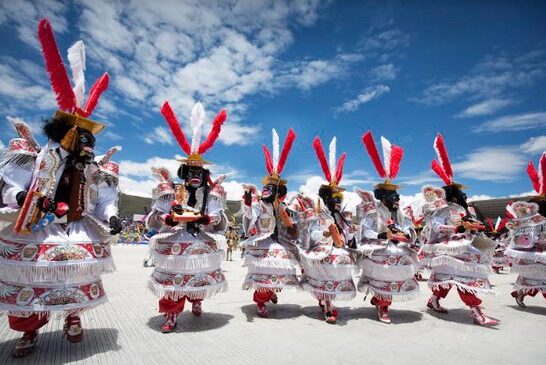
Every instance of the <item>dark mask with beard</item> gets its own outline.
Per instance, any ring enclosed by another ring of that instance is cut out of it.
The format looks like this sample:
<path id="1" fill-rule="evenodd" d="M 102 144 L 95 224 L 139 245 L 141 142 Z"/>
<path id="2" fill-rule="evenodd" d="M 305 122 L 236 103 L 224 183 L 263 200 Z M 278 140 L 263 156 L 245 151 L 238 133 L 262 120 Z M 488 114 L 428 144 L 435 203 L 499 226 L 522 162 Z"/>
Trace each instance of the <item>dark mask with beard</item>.
<path id="1" fill-rule="evenodd" d="M 277 195 L 277 191 L 278 189 L 277 185 L 273 184 L 268 184 L 263 186 L 262 190 L 262 194 L 261 196 L 262 200 L 268 203 L 273 203 Z"/>
<path id="2" fill-rule="evenodd" d="M 185 178 L 186 184 L 194 188 L 198 188 L 202 186 L 204 182 L 205 175 L 205 171 L 202 167 L 194 166 L 190 166 L 189 168 L 188 166 L 187 174 Z"/>
<path id="3" fill-rule="evenodd" d="M 78 128 L 78 137 L 76 145 L 76 151 L 73 152 L 76 156 L 76 160 L 84 164 L 89 164 L 93 162 L 95 156 L 94 153 L 94 149 L 96 140 L 92 133 L 84 129 Z"/>
<path id="4" fill-rule="evenodd" d="M 378 189 L 374 189 L 374 196 L 384 204 L 390 211 L 394 211 L 399 209 L 400 200 L 400 196 L 396 190 Z"/>
<path id="5" fill-rule="evenodd" d="M 466 194 L 459 188 L 458 187 L 453 185 L 448 185 L 450 186 L 444 186 L 443 188 L 446 193 L 446 200 L 449 202 L 455 203 L 461 206 L 466 210 L 468 211 L 468 207 L 467 198 Z"/>
<path id="6" fill-rule="evenodd" d="M 340 212 L 343 199 L 343 193 L 339 191 L 335 192 L 331 187 L 326 185 L 322 185 L 319 190 L 319 196 L 322 200 L 331 213 Z"/>

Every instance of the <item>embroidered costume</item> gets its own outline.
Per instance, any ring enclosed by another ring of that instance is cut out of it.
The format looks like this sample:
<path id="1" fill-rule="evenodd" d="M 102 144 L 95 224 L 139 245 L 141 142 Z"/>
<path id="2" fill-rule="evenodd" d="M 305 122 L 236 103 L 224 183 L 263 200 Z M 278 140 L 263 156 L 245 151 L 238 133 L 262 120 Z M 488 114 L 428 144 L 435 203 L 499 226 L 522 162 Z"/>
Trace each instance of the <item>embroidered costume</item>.
<path id="1" fill-rule="evenodd" d="M 485 234 L 496 243 L 494 250 L 491 255 L 491 267 L 495 273 L 500 274 L 500 271 L 504 269 L 504 267 L 510 265 L 510 258 L 505 253 L 509 243 L 508 229 L 506 228 L 507 218 L 501 219 L 499 216 L 495 223 L 489 218 L 486 219 L 487 227 Z"/>
<path id="2" fill-rule="evenodd" d="M 540 292 L 546 300 L 546 152 L 543 152 L 539 162 L 539 172 L 537 172 L 532 162 L 529 162 L 527 170 L 534 188 L 538 195 L 529 202 L 516 202 L 508 206 L 507 210 L 514 217 L 506 224 L 510 231 L 509 236 L 509 246 L 505 254 L 512 259 L 512 271 L 519 273 L 512 294 L 519 306 L 525 308 L 524 296 L 534 296 Z"/>
<path id="3" fill-rule="evenodd" d="M 259 316 L 265 317 L 269 315 L 265 304 L 268 302 L 277 303 L 277 293 L 284 289 L 299 289 L 297 274 L 299 267 L 297 256 L 296 241 L 296 225 L 292 220 L 284 202 L 287 192 L 286 181 L 279 176 L 283 170 L 296 135 L 291 128 L 288 133 L 281 153 L 279 146 L 279 138 L 276 132 L 273 128 L 273 155 L 264 144 L 263 147 L 268 175 L 262 179 L 263 185 L 261 196 L 258 196 L 257 187 L 250 185 L 244 185 L 245 191 L 243 198 L 243 228 L 248 238 L 240 243 L 244 250 L 244 261 L 248 271 L 242 286 L 243 290 L 254 289 L 253 300 L 257 306 Z"/>
<path id="4" fill-rule="evenodd" d="M 377 307 L 378 320 L 385 323 L 392 323 L 387 310 L 393 301 L 406 301 L 415 299 L 419 291 L 419 286 L 415 276 L 417 269 L 417 253 L 409 247 L 415 240 L 415 233 L 412 227 L 412 220 L 404 214 L 399 206 L 400 197 L 397 191 L 398 186 L 390 182 L 397 176 L 403 155 L 403 148 L 393 145 L 385 138 L 381 136 L 384 158 L 382 163 L 370 130 L 363 137 L 363 142 L 379 175 L 385 181 L 376 185 L 373 193 L 357 189 L 357 193 L 361 199 L 361 203 L 357 207 L 357 215 L 360 226 L 360 240 L 358 244 L 358 249 L 363 256 L 359 263 L 362 269 L 362 273 L 358 286 L 359 291 L 374 294 L 370 302 Z"/>
<path id="5" fill-rule="evenodd" d="M 471 315 L 475 323 L 481 325 L 496 325 L 500 322 L 495 319 L 485 316 L 480 306 L 481 301 L 476 294 L 493 294 L 488 278 L 490 271 L 490 255 L 476 247 L 492 249 L 495 244 L 480 233 L 485 230 L 485 226 L 474 218 L 470 211 L 463 190 L 464 186 L 453 181 L 453 172 L 442 136 L 438 133 L 434 145 L 439 161 L 432 160 L 432 168 L 447 185 L 442 188 L 437 188 L 430 186 L 423 187 L 422 192 L 427 204 L 425 208 L 425 232 L 426 240 L 423 250 L 425 254 L 425 260 L 431 269 L 431 274 L 428 284 L 432 291 L 432 295 L 427 304 L 428 308 L 440 313 L 448 313 L 440 304 L 440 299 L 445 298 L 452 286 L 456 287 L 461 299 L 471 310 Z"/>
<path id="6" fill-rule="evenodd" d="M 188 157 L 181 160 L 178 176 L 184 183 L 175 185 L 166 169 L 153 169 L 153 173 L 161 180 L 153 194 L 155 201 L 151 213 L 147 218 L 147 228 L 158 229 L 159 233 L 153 236 L 150 241 L 151 256 L 155 264 L 154 270 L 148 282 L 148 288 L 159 297 L 159 311 L 166 316 L 162 331 L 166 333 L 172 331 L 176 326 L 178 314 L 183 311 L 186 298 L 192 303 L 192 313 L 197 317 L 202 313 L 201 304 L 204 299 L 227 290 L 227 283 L 221 268 L 226 242 L 224 235 L 227 225 L 227 219 L 225 215 L 225 193 L 221 185 L 225 176 L 213 183 L 210 178 L 210 172 L 203 166 L 208 163 L 201 156 L 213 146 L 227 117 L 226 111 L 222 110 L 214 119 L 211 131 L 205 141 L 201 142 L 201 132 L 204 121 L 204 108 L 199 102 L 194 106 L 191 115 L 191 125 L 193 132 L 191 145 L 187 140 L 168 102 L 165 102 L 161 110 L 169 125 L 172 133 Z"/>
<path id="7" fill-rule="evenodd" d="M 121 228 L 117 206 L 118 197 L 117 179 L 104 180 L 102 170 L 107 166 L 118 169 L 117 165 L 109 160 L 114 151 L 108 153 L 108 158 L 98 163 L 94 162 L 95 135 L 105 126 L 87 119 L 94 109 L 102 92 L 107 88 L 109 77 L 105 72 L 92 87 L 88 101 L 83 104 L 84 88 L 85 48 L 80 40 L 67 51 L 75 85 L 73 89 L 56 44 L 50 23 L 44 19 L 39 23 L 38 34 L 51 82 L 60 108 L 52 118 L 46 120 L 43 128 L 48 140 L 48 145 L 41 147 L 34 141 L 26 124 L 20 120 L 12 120 L 20 137 L 12 140 L 0 168 L 0 209 L 2 213 L 18 211 L 17 220 L 0 231 L 0 310 L 7 312 L 10 327 L 25 334 L 17 344 L 13 356 L 24 356 L 33 350 L 39 328 L 46 324 L 52 313 L 64 314 L 65 318 L 64 332 L 70 342 L 81 342 L 83 335 L 79 313 L 105 302 L 106 296 L 101 279 L 101 274 L 115 270 L 110 248 Z"/>
<path id="8" fill-rule="evenodd" d="M 342 154 L 336 164 L 336 137 L 333 138 L 329 147 L 329 163 L 327 160 L 320 140 L 317 136 L 312 143 L 328 184 L 320 185 L 319 196 L 323 204 L 318 203 L 316 209 L 310 201 L 298 196 L 297 205 L 301 207 L 300 211 L 302 226 L 299 230 L 307 230 L 300 235 L 300 259 L 303 271 L 301 282 L 302 288 L 310 293 L 318 300 L 327 323 L 336 323 L 338 314 L 332 305 L 332 301 L 339 300 L 350 300 L 356 296 L 356 290 L 352 276 L 355 270 L 355 262 L 346 248 L 354 244 L 354 228 L 351 221 L 344 217 L 341 210 L 344 189 L 338 186 L 342 178 L 344 162 L 346 157 L 346 153 Z"/>

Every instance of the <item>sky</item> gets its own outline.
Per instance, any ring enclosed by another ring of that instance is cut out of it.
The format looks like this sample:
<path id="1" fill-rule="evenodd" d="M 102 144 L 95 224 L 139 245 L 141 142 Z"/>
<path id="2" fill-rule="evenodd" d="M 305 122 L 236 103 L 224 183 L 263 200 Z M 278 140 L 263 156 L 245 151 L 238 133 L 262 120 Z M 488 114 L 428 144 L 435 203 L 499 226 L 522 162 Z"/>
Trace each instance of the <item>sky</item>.
<path id="1" fill-rule="evenodd" d="M 342 184 L 350 191 L 357 187 L 369 191 L 379 180 L 360 139 L 369 128 L 377 140 L 382 135 L 406 150 L 397 181 L 404 199 L 417 196 L 423 184 L 443 184 L 429 169 L 435 154 L 432 145 L 437 132 L 443 133 L 453 165 L 455 180 L 469 186 L 468 195 L 476 199 L 524 194 L 533 190 L 524 169 L 529 160 L 537 160 L 546 147 L 546 94 L 543 87 L 546 77 L 546 3 L 535 1 L 255 1 L 152 1 L 143 0 L 105 1 L 0 1 L 0 150 L 15 136 L 6 116 L 22 116 L 39 136 L 41 120 L 53 114 L 56 108 L 36 37 L 39 18 L 49 17 L 66 63 L 66 51 L 75 41 L 84 40 L 87 53 L 86 83 L 88 88 L 105 70 L 111 75 L 110 84 L 92 118 L 109 125 L 98 137 L 98 153 L 116 144 L 124 148 L 115 158 L 121 167 L 120 186 L 125 193 L 149 197 L 155 183 L 149 168 L 163 166 L 175 173 L 178 165 L 174 157 L 183 155 L 158 109 L 168 99 L 185 131 L 189 131 L 189 116 L 194 102 L 202 101 L 210 121 L 222 107 L 229 113 L 219 141 L 205 156 L 214 175 L 229 173 L 225 186 L 231 200 L 242 196 L 241 182 L 259 185 L 266 170 L 261 145 L 271 145 L 271 129 L 276 128 L 282 140 L 291 126 L 298 135 L 282 176 L 289 179 L 288 190 L 314 194 L 324 179 L 310 142 L 318 134 L 325 145 L 336 135 L 338 154 L 348 152 Z M 346 194 L 354 203 L 355 193 Z"/>

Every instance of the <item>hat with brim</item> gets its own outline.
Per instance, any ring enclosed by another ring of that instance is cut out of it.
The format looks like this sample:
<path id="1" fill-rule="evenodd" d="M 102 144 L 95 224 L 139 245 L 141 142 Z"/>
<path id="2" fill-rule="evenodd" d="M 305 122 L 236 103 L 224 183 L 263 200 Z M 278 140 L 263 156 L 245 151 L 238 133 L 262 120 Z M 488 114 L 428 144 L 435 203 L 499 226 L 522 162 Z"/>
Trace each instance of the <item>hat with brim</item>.
<path id="1" fill-rule="evenodd" d="M 391 191 L 397 191 L 400 186 L 396 184 L 392 184 L 390 179 L 386 179 L 383 183 L 379 183 L 375 185 L 375 188 L 378 189 L 386 190 Z"/>
<path id="2" fill-rule="evenodd" d="M 104 129 L 107 125 L 97 122 L 93 121 L 84 117 L 80 116 L 77 114 L 68 113 L 60 110 L 57 110 L 54 117 L 57 121 L 62 121 L 68 123 L 69 125 L 78 127 L 88 131 L 94 135 L 98 133 Z"/>
<path id="3" fill-rule="evenodd" d="M 273 173 L 271 175 L 267 175 L 262 178 L 262 184 L 265 185 L 281 185 L 285 186 L 287 184 L 287 180 L 285 179 L 279 178 L 281 177 L 277 174 Z"/>
<path id="4" fill-rule="evenodd" d="M 200 154 L 196 153 L 192 153 L 186 158 L 177 158 L 176 160 L 180 162 L 189 166 L 203 167 L 203 166 L 207 164 L 211 164 L 211 162 L 204 160 Z"/>

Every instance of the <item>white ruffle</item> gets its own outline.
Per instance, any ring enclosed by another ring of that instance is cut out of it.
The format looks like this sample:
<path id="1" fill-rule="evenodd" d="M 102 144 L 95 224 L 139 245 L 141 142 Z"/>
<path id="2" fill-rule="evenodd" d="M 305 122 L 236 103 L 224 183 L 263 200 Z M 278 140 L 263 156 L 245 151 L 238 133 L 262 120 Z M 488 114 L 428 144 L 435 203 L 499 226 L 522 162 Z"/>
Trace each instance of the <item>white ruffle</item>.
<path id="1" fill-rule="evenodd" d="M 443 243 L 427 244 L 423 245 L 422 250 L 427 253 L 437 255 L 457 255 L 462 254 L 468 251 L 468 247 L 471 246 L 471 241 L 466 239 L 462 239 L 458 241 L 449 241 L 449 243 Z"/>
<path id="2" fill-rule="evenodd" d="M 399 281 L 406 280 L 411 278 L 415 275 L 417 271 L 417 267 L 413 264 L 407 265 L 384 265 L 376 263 L 368 259 L 364 259 L 359 264 L 362 269 L 362 274 L 360 275 L 382 281 Z"/>
<path id="3" fill-rule="evenodd" d="M 509 249 L 506 250 L 505 254 L 510 257 L 514 259 L 523 259 L 528 260 L 539 263 L 546 264 L 546 254 L 544 251 L 543 253 L 535 252 L 522 251 L 509 248 Z"/>
<path id="4" fill-rule="evenodd" d="M 325 300 L 334 301 L 338 300 L 343 301 L 347 301 L 355 298 L 356 294 L 356 290 L 348 291 L 333 292 L 321 290 L 317 289 L 308 283 L 306 282 L 301 283 L 301 288 L 305 291 L 311 293 L 316 299 L 321 300 Z"/>
<path id="5" fill-rule="evenodd" d="M 374 287 L 368 283 L 359 282 L 358 287 L 358 291 L 366 293 L 366 295 L 370 293 L 375 296 L 382 300 L 386 300 L 394 302 L 405 302 L 415 300 L 419 295 L 419 288 L 411 291 L 403 292 L 388 292 L 380 290 Z"/>
<path id="6" fill-rule="evenodd" d="M 496 294 L 494 290 L 490 288 L 478 288 L 469 286 L 455 280 L 447 280 L 443 281 L 439 281 L 433 283 L 429 281 L 427 286 L 431 289 L 443 288 L 447 289 L 454 286 L 463 291 L 471 293 L 475 295 L 481 294 L 488 295 L 492 295 Z"/>
<path id="7" fill-rule="evenodd" d="M 323 263 L 318 260 L 309 259 L 302 254 L 300 257 L 300 263 L 305 273 L 314 273 L 318 276 L 326 278 L 331 278 L 335 280 L 351 279 L 353 275 L 358 273 L 358 266 L 353 264 L 343 264 L 343 265 L 328 263 Z"/>
<path id="8" fill-rule="evenodd" d="M 156 267 L 167 270 L 177 272 L 191 273 L 195 271 L 199 272 L 206 271 L 211 271 L 220 269 L 224 254 L 222 251 L 205 254 L 184 256 L 164 255 L 160 254 L 156 251 L 152 251 L 151 255 L 154 261 Z"/>
<path id="9" fill-rule="evenodd" d="M 528 294 L 536 290 L 540 291 L 542 293 L 546 293 L 546 285 L 530 286 L 525 286 L 517 284 L 514 284 L 513 287 L 514 290 L 519 292 L 523 292 L 524 294 Z"/>
<path id="10" fill-rule="evenodd" d="M 115 264 L 111 256 L 104 259 L 88 261 L 83 260 L 79 261 L 65 262 L 61 261 L 42 263 L 37 263 L 17 262 L 0 258 L 0 279 L 13 283 L 24 284 L 32 284 L 44 282 L 55 283 L 59 282 L 68 283 L 76 283 L 91 280 L 100 277 L 101 274 L 115 271 Z"/>
<path id="11" fill-rule="evenodd" d="M 172 286 L 165 286 L 158 283 L 151 277 L 147 283 L 147 288 L 159 298 L 165 298 L 173 300 L 178 300 L 184 297 L 186 297 L 192 300 L 197 299 L 207 299 L 217 294 L 222 293 L 227 291 L 228 287 L 227 281 L 224 280 L 220 283 L 192 289 L 188 291 L 188 288 L 176 288 Z"/>
<path id="12" fill-rule="evenodd" d="M 297 270 L 299 267 L 298 261 L 294 259 L 287 259 L 269 258 L 255 257 L 249 254 L 245 254 L 245 261 L 244 265 L 249 268 L 249 272 L 256 268 L 274 269 L 287 270 Z"/>
<path id="13" fill-rule="evenodd" d="M 542 280 L 546 281 L 546 265 L 538 263 L 534 264 L 526 265 L 520 265 L 513 263 L 512 267 L 512 271 L 517 273 L 523 277 L 528 278 L 534 280 Z"/>
<path id="14" fill-rule="evenodd" d="M 299 284 L 290 285 L 280 284 L 264 284 L 253 281 L 255 280 L 250 280 L 246 279 L 242 286 L 242 290 L 248 290 L 252 289 L 258 292 L 265 292 L 273 290 L 274 291 L 289 290 L 298 291 L 302 290 Z"/>
<path id="15" fill-rule="evenodd" d="M 478 274 L 487 275 L 491 273 L 491 267 L 487 264 L 472 263 L 459 260 L 452 256 L 447 256 L 445 255 L 443 256 L 434 257 L 428 260 L 428 265 L 433 269 L 440 266 L 447 266 L 455 270 L 459 273 L 476 273 Z"/>
<path id="16" fill-rule="evenodd" d="M 31 306 L 10 305 L 6 304 L 0 304 L 0 313 L 21 317 L 27 317 L 30 315 L 36 314 L 40 316 L 45 316 L 50 318 L 51 314 L 57 314 L 58 319 L 73 314 L 79 314 L 107 302 L 108 300 L 106 294 L 104 296 L 96 300 L 90 301 L 85 304 L 79 303 L 73 304 L 46 306 L 47 307 L 37 305 Z"/>

